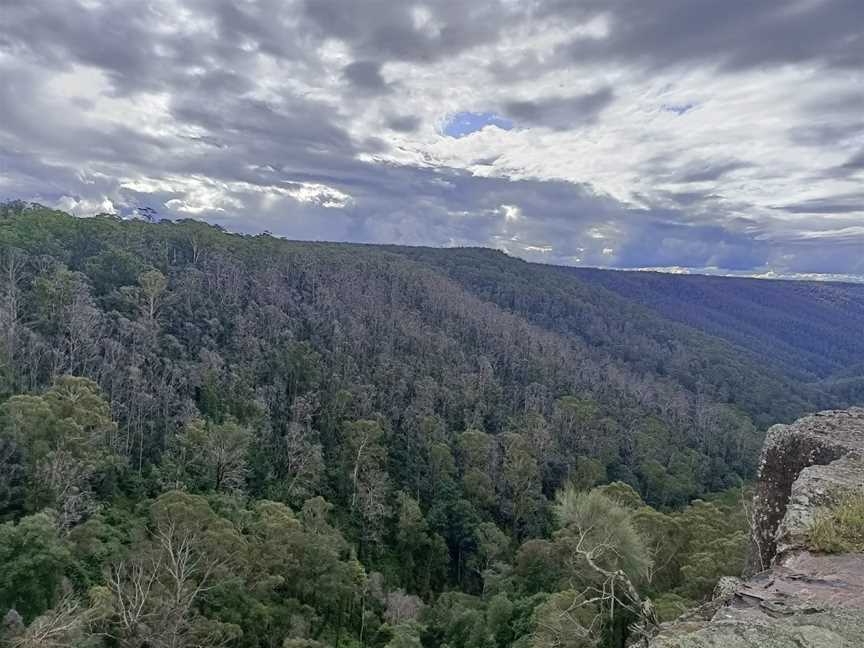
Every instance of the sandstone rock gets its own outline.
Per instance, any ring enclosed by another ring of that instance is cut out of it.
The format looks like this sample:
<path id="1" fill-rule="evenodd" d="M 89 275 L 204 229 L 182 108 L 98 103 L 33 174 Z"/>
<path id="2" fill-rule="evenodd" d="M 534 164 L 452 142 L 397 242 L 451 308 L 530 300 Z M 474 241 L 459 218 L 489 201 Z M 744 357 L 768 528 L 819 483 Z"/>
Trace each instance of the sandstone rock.
<path id="1" fill-rule="evenodd" d="M 665 631 L 652 642 L 652 648 L 861 648 L 864 640 L 864 613 L 859 610 L 811 610 L 779 618 L 752 611 L 733 608 L 724 608 L 710 621 L 700 627 L 678 628 L 672 631 Z"/>
<path id="2" fill-rule="evenodd" d="M 804 468 L 793 484 L 785 513 L 775 533 L 775 548 L 773 562 L 777 562 L 789 553 L 806 544 L 806 536 L 809 529 L 823 510 L 835 503 L 843 493 L 856 492 L 864 492 L 864 460 L 849 455 L 826 465 L 817 465 Z"/>
<path id="3" fill-rule="evenodd" d="M 753 543 L 748 568 L 750 574 L 769 568 L 777 556 L 778 531 L 787 512 L 790 496 L 795 495 L 793 514 L 803 522 L 807 521 L 807 511 L 813 512 L 817 506 L 826 504 L 835 491 L 830 490 L 828 481 L 840 487 L 842 482 L 849 481 L 851 486 L 860 488 L 860 478 L 856 486 L 850 478 L 850 462 L 864 458 L 864 408 L 853 408 L 845 411 L 825 411 L 801 419 L 790 425 L 774 425 L 768 431 L 761 456 L 756 491 L 753 503 Z M 791 519 L 785 531 L 792 534 L 800 528 Z M 787 537 L 784 548 L 790 550 L 792 538 Z M 812 466 L 823 466 L 822 470 L 804 470 Z M 846 458 L 846 462 L 836 464 L 837 460 Z"/>
<path id="4" fill-rule="evenodd" d="M 671 624 L 666 624 L 650 644 L 654 648 L 864 648 L 864 554 L 816 554 L 806 548 L 806 531 L 823 508 L 831 505 L 846 491 L 864 491 L 864 407 L 847 410 L 822 412 L 790 424 L 770 428 L 763 450 L 753 507 L 754 535 L 749 567 L 752 576 L 748 581 L 725 580 L 719 585 L 716 599 Z"/>

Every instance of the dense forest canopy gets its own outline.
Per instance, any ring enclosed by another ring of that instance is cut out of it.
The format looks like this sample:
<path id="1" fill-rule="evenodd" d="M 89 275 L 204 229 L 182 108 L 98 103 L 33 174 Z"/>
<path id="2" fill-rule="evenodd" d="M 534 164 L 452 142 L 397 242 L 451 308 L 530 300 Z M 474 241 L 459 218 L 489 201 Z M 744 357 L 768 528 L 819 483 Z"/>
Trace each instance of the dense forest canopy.
<path id="1" fill-rule="evenodd" d="M 664 619 L 707 596 L 719 576 L 739 570 L 747 537 L 741 490 L 754 472 L 764 427 L 814 409 L 862 401 L 863 350 L 864 292 L 859 286 L 758 282 L 724 288 L 726 280 L 590 273 L 523 262 L 495 251 L 291 242 L 265 235 L 240 237 L 198 221 L 125 221 L 108 215 L 81 220 L 33 204 L 11 203 L 0 208 L 0 475 L 0 612 L 10 645 L 107 646 L 468 647 L 621 645 L 643 596 Z M 620 577 L 634 590 L 622 601 L 604 596 Z"/>
<path id="2" fill-rule="evenodd" d="M 651 307 L 670 318 L 696 327 L 734 343 L 758 355 L 761 360 L 779 366 L 790 375 L 804 382 L 823 381 L 822 388 L 838 390 L 841 382 L 856 380 L 859 387 L 864 373 L 864 338 L 861 334 L 861 322 L 864 317 L 864 284 L 796 281 L 768 281 L 761 279 L 676 275 L 648 272 L 633 273 L 583 268 L 561 268 L 560 270 L 584 281 L 605 287 L 626 298 Z"/>

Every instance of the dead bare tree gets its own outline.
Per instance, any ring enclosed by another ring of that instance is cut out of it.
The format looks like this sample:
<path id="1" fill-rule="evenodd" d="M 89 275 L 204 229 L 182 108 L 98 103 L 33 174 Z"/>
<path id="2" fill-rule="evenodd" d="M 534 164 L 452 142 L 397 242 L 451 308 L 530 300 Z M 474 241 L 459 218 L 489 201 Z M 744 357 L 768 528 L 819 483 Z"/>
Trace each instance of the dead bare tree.
<path id="1" fill-rule="evenodd" d="M 108 584 L 112 595 L 114 618 L 111 636 L 126 648 L 149 646 L 156 648 L 201 648 L 224 645 L 230 639 L 217 630 L 204 628 L 203 620 L 194 608 L 202 594 L 212 588 L 212 574 L 222 565 L 222 561 L 206 551 L 194 533 L 183 529 L 174 521 L 159 525 L 154 532 L 152 544 L 138 559 L 118 563 L 110 570 Z"/>
<path id="2" fill-rule="evenodd" d="M 112 592 L 118 627 L 122 636 L 134 636 L 140 633 L 153 615 L 151 596 L 161 568 L 161 558 L 149 558 L 128 562 L 123 560 L 110 568 L 108 579 L 108 586 Z"/>
<path id="3" fill-rule="evenodd" d="M 10 648 L 73 648 L 88 631 L 93 617 L 92 611 L 82 606 L 78 599 L 71 595 L 66 595 L 56 606 L 37 618 L 18 636 L 12 638 L 9 642 Z"/>
<path id="4" fill-rule="evenodd" d="M 2 346 L 0 350 L 0 363 L 7 363 L 11 369 L 18 368 L 17 358 L 20 354 L 18 337 L 21 324 L 21 285 L 23 281 L 26 258 L 24 254 L 14 249 L 10 249 L 0 257 L 0 272 L 2 291 L 0 291 L 0 342 Z"/>
<path id="5" fill-rule="evenodd" d="M 286 433 L 283 438 L 284 444 L 281 449 L 285 464 L 287 475 L 286 494 L 290 497 L 295 495 L 310 492 L 319 478 L 323 469 L 322 449 L 320 444 L 316 443 L 314 431 L 308 425 L 292 422 L 287 425 Z"/>

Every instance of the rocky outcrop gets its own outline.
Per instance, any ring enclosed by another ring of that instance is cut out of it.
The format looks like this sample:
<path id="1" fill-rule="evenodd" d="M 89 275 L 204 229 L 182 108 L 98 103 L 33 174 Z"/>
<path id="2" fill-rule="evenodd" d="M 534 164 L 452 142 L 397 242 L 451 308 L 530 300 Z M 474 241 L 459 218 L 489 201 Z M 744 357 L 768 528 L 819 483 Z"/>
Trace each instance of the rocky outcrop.
<path id="1" fill-rule="evenodd" d="M 807 532 L 820 511 L 836 502 L 843 493 L 864 490 L 864 407 L 847 410 L 821 412 L 788 425 L 775 425 L 768 432 L 762 454 L 753 508 L 753 536 L 747 581 L 724 580 L 721 594 L 714 601 L 665 627 L 650 645 L 657 648 L 864 648 L 864 554 L 820 554 L 807 550 Z"/>
<path id="2" fill-rule="evenodd" d="M 864 407 L 841 411 L 827 411 L 803 418 L 790 425 L 776 425 L 769 429 L 763 448 L 753 506 L 753 544 L 748 566 L 748 575 L 767 568 L 785 553 L 801 543 L 798 535 L 808 527 L 813 514 L 819 507 L 828 504 L 834 493 L 843 488 L 864 488 L 864 476 L 856 468 L 864 456 Z"/>

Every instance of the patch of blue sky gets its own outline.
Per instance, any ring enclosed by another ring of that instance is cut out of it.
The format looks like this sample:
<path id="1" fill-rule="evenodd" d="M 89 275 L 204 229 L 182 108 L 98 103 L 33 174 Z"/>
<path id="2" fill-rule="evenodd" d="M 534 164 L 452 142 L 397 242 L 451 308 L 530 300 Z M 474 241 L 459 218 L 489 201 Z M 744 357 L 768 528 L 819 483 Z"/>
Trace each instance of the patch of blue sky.
<path id="1" fill-rule="evenodd" d="M 491 112 L 466 112 L 459 112 L 449 115 L 442 128 L 442 133 L 447 136 L 455 138 L 460 138 L 483 129 L 485 126 L 494 126 L 503 130 L 508 130 L 512 129 L 514 125 L 512 121 L 506 118 Z"/>

